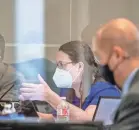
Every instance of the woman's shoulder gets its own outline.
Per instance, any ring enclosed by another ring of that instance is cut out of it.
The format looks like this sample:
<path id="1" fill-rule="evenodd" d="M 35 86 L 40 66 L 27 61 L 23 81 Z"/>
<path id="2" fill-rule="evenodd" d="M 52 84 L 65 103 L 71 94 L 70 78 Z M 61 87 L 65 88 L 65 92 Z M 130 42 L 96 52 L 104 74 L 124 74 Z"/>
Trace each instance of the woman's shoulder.
<path id="1" fill-rule="evenodd" d="M 94 83 L 96 84 L 92 84 L 90 92 L 86 100 L 86 104 L 87 104 L 86 107 L 82 108 L 85 110 L 87 107 L 87 106 L 92 105 L 97 105 L 100 97 L 121 97 L 121 93 L 119 89 L 114 85 L 113 85 L 108 82 L 99 81 L 99 82 Z"/>
<path id="2" fill-rule="evenodd" d="M 106 88 L 110 88 L 114 86 L 116 86 L 111 84 L 111 83 L 104 81 L 97 81 L 99 82 L 95 82 L 95 83 L 91 85 L 91 88 L 98 88 L 98 87 L 102 89 Z"/>
<path id="3" fill-rule="evenodd" d="M 99 81 L 91 85 L 91 90 L 90 91 L 91 93 L 95 93 L 107 91 L 112 91 L 120 93 L 120 91 L 116 86 L 111 84 L 111 83 L 103 81 Z"/>

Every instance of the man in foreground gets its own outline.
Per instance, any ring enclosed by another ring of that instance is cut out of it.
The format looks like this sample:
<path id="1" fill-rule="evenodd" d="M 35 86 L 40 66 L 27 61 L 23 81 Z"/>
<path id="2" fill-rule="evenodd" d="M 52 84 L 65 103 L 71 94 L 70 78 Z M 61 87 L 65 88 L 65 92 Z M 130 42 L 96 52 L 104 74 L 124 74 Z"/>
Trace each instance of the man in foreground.
<path id="1" fill-rule="evenodd" d="M 123 94 L 122 100 L 120 105 L 116 113 L 114 120 L 114 125 L 110 127 L 110 129 L 115 130 L 134 130 L 139 129 L 139 32 L 136 27 L 132 22 L 128 20 L 123 18 L 118 18 L 120 19 L 115 19 L 110 21 L 99 29 L 96 34 L 95 41 L 93 38 L 93 50 L 96 57 L 99 61 L 100 63 L 107 72 L 111 73 L 111 77 L 109 78 L 113 79 L 114 83 L 122 90 Z"/>

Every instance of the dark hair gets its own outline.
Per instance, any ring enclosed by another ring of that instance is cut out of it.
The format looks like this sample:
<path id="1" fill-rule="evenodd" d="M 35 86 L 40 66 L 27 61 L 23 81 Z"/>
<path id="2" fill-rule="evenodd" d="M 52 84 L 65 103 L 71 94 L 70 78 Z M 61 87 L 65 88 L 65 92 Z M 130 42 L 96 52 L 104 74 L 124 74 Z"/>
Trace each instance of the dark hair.
<path id="1" fill-rule="evenodd" d="M 83 62 L 84 64 L 84 69 L 85 67 L 83 77 L 84 79 L 83 80 L 87 83 L 83 84 L 83 85 L 86 90 L 82 90 L 85 91 L 90 88 L 90 87 L 92 83 L 92 76 L 94 75 L 94 78 L 97 72 L 97 68 L 98 66 L 96 62 L 95 61 L 93 53 L 90 47 L 89 46 L 89 45 L 82 41 L 71 41 L 69 42 L 68 42 L 62 45 L 59 49 L 59 51 L 61 51 L 67 54 L 73 63 Z M 71 91 L 68 92 L 67 97 L 67 102 L 68 100 L 71 104 L 74 96 L 75 96 L 75 92 L 72 88 Z M 94 72 L 96 73 L 93 74 L 93 72 Z"/>
<path id="2" fill-rule="evenodd" d="M 59 49 L 59 51 L 62 51 L 67 54 L 73 63 L 77 63 L 82 61 L 83 63 L 86 62 L 87 62 L 88 65 L 97 67 L 97 63 L 95 61 L 94 56 L 91 49 L 88 44 L 84 43 L 86 42 L 78 41 L 71 41 L 69 42 L 68 42 L 62 45 Z"/>

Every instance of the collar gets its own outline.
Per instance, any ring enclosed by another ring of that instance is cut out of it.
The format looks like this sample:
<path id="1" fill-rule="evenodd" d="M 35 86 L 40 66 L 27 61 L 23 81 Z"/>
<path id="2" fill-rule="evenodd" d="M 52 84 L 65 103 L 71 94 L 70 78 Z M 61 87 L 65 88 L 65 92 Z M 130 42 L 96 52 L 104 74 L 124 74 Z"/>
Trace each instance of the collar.
<path id="1" fill-rule="evenodd" d="M 127 93 L 128 91 L 131 83 L 133 79 L 136 74 L 136 73 L 139 69 L 139 68 L 137 68 L 133 70 L 124 83 L 123 88 L 122 95 L 128 94 Z"/>

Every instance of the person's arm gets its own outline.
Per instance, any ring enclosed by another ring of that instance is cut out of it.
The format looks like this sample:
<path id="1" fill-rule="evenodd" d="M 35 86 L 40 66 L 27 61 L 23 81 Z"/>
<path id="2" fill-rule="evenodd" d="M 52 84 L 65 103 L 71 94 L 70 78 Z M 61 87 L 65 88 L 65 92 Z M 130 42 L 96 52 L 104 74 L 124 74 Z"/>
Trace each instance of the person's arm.
<path id="1" fill-rule="evenodd" d="M 73 120 L 92 120 L 94 113 L 96 109 L 97 104 L 99 99 L 99 97 L 106 96 L 118 97 L 119 95 L 119 94 L 116 89 L 106 89 L 99 91 L 92 100 L 88 106 L 85 110 L 85 111 L 71 104 L 69 104 L 70 110 L 70 119 Z M 55 110 L 57 106 L 58 105 L 62 102 L 60 101 L 62 101 L 59 95 L 58 96 L 55 92 L 51 91 L 50 95 L 48 96 L 47 101 Z M 102 86 L 97 86 L 100 87 Z M 90 94 L 92 94 L 91 92 Z"/>
<path id="2" fill-rule="evenodd" d="M 80 108 L 77 107 L 69 103 L 70 113 L 70 120 L 90 120 L 88 121 L 92 120 L 92 118 L 96 108 L 96 105 L 89 105 L 85 111 Z M 58 95 L 54 92 L 52 90 L 50 94 L 49 92 L 50 95 L 46 97 L 50 97 L 46 100 L 55 110 L 59 104 L 60 104 L 62 100 L 59 95 Z"/>
<path id="3" fill-rule="evenodd" d="M 21 91 L 20 99 L 23 100 L 40 100 L 48 102 L 56 111 L 57 106 L 61 103 L 62 100 L 59 95 L 52 91 L 46 82 L 42 79 L 40 75 L 38 76 L 41 84 L 23 84 L 24 87 L 20 89 Z M 100 96 L 115 96 L 116 91 L 117 92 L 115 89 L 111 89 L 111 91 L 108 89 L 107 89 L 103 91 L 102 90 L 98 92 L 96 96 L 93 98 L 91 103 L 86 105 L 88 105 L 88 106 L 85 110 L 85 111 L 80 108 L 77 107 L 71 104 L 69 104 L 70 110 L 70 119 L 73 120 L 92 120 L 94 112 L 96 108 L 97 103 Z M 97 86 L 100 87 L 102 86 Z M 92 94 L 91 92 L 90 94 Z"/>

